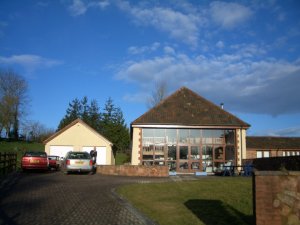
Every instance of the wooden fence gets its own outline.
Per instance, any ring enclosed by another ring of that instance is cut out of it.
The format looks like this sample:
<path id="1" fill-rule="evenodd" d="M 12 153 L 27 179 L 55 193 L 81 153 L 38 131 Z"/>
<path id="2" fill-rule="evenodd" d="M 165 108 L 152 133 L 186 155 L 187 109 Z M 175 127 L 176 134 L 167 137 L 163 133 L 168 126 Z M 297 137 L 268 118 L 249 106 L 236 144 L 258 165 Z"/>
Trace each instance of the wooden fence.
<path id="1" fill-rule="evenodd" d="M 16 170 L 17 158 L 17 153 L 4 153 L 0 152 L 0 175 L 4 175 L 14 171 Z"/>

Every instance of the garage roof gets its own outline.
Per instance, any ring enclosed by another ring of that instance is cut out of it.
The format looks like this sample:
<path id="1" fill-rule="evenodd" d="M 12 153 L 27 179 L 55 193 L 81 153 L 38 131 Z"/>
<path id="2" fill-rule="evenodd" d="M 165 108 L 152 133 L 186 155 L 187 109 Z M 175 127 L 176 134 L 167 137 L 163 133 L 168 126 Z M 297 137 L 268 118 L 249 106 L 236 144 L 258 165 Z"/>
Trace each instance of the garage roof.
<path id="1" fill-rule="evenodd" d="M 45 144 L 46 144 L 70 128 L 78 123 L 82 124 L 84 126 L 90 130 L 98 136 L 103 139 L 110 145 L 112 146 L 114 144 L 112 143 L 106 138 L 98 132 L 83 121 L 79 118 L 75 120 L 68 125 L 66 126 L 62 129 L 55 133 L 43 142 Z"/>

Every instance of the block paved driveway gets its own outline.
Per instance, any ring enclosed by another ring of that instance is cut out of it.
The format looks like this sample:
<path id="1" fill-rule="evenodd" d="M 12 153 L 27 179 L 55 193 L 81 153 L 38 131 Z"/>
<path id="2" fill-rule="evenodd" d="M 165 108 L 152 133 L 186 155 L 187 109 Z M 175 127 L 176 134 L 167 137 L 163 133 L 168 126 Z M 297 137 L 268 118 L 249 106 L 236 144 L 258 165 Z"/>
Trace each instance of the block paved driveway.
<path id="1" fill-rule="evenodd" d="M 35 173 L 32 172 L 28 173 L 17 173 L 0 186 L 0 224 L 19 225 L 45 225 L 49 224 L 54 225 L 64 225 L 62 224 L 74 225 L 78 224 L 82 225 L 103 224 L 107 225 L 122 224 L 131 225 L 156 224 L 144 216 L 125 201 L 119 198 L 113 190 L 117 187 L 121 185 L 138 182 L 142 183 L 166 181 L 170 178 L 138 178 L 110 176 L 104 176 L 99 174 L 91 175 L 84 174 L 84 175 L 77 174 L 65 175 L 60 172 L 45 172 Z"/>

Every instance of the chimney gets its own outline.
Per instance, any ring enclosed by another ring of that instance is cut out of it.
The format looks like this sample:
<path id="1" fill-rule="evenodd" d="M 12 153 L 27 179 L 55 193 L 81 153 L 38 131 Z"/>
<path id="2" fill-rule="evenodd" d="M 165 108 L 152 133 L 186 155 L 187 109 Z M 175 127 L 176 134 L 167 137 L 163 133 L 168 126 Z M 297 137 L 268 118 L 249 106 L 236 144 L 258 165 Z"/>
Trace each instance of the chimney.
<path id="1" fill-rule="evenodd" d="M 223 102 L 221 103 L 220 104 L 221 109 L 224 109 L 224 103 Z"/>

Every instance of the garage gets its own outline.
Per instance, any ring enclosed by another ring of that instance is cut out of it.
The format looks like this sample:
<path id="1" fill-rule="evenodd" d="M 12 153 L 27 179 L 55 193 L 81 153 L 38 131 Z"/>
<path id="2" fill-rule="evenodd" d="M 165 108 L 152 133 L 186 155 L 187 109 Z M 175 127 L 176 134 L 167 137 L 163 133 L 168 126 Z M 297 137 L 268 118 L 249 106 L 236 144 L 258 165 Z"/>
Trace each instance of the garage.
<path id="1" fill-rule="evenodd" d="M 106 151 L 107 151 L 105 146 L 95 146 L 97 147 L 89 146 L 84 146 L 83 149 L 83 151 L 91 152 L 90 151 L 95 149 L 97 153 L 96 164 L 99 165 L 107 165 L 106 162 Z"/>
<path id="2" fill-rule="evenodd" d="M 66 153 L 70 151 L 73 151 L 74 147 L 73 149 L 73 146 L 50 146 L 50 151 L 49 155 L 53 155 L 61 157 L 65 157 Z"/>
<path id="3" fill-rule="evenodd" d="M 64 157 L 68 151 L 84 151 L 89 152 L 95 149 L 97 152 L 96 165 L 115 165 L 115 160 L 114 155 L 112 149 L 113 144 L 106 138 L 104 137 L 86 123 L 79 119 L 77 119 L 61 130 L 57 132 L 50 137 L 44 141 L 45 147 L 45 152 L 49 155 L 55 155 L 60 157 Z"/>

